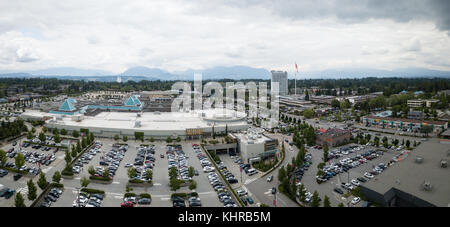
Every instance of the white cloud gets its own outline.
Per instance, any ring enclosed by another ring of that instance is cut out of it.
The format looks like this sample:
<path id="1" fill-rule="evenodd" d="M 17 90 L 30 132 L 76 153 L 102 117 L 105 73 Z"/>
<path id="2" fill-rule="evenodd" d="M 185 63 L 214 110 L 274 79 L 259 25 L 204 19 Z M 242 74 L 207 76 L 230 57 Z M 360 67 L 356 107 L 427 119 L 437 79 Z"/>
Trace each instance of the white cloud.
<path id="1" fill-rule="evenodd" d="M 149 67 L 157 67 L 171 71 L 204 68 L 213 66 L 246 65 L 257 67 L 294 71 L 294 61 L 301 65 L 301 70 L 310 71 L 338 67 L 370 67 L 384 69 L 390 69 L 408 67 L 425 67 L 450 70 L 450 39 L 446 32 L 439 30 L 433 22 L 425 20 L 405 20 L 401 18 L 392 20 L 369 11 L 376 16 L 359 20 L 354 19 L 358 14 L 340 10 L 338 17 L 320 17 L 321 9 L 313 10 L 312 15 L 298 18 L 293 16 L 294 11 L 277 10 L 282 2 L 271 8 L 264 4 L 238 3 L 234 5 L 217 1 L 144 0 L 128 1 L 115 0 L 83 1 L 78 0 L 58 1 L 46 1 L 0 1 L 0 68 L 9 70 L 38 69 L 53 67 L 71 67 L 100 69 L 119 73 L 132 66 L 142 65 Z M 39 39 L 19 32 L 24 29 L 39 31 Z M 351 23 L 342 20 L 347 18 L 344 13 L 352 14 Z M 285 7 L 295 6 L 296 3 L 291 1 Z M 327 12 L 335 5 L 325 6 Z M 289 16 L 284 16 L 281 12 L 287 12 Z"/>

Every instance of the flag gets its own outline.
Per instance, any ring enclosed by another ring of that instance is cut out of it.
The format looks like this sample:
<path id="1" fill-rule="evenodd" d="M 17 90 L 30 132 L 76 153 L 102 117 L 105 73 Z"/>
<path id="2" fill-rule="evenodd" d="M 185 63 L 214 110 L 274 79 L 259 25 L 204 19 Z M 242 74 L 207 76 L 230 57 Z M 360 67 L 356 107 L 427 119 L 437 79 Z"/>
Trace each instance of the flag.
<path id="1" fill-rule="evenodd" d="M 295 66 L 298 74 L 298 66 L 295 62 Z"/>

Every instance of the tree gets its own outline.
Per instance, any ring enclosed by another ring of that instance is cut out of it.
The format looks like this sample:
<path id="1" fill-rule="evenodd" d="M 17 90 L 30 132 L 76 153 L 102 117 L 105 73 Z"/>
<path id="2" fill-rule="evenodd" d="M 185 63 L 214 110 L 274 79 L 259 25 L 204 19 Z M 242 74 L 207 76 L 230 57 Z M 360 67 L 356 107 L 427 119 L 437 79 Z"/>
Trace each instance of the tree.
<path id="1" fill-rule="evenodd" d="M 170 136 L 168 138 L 167 136 L 166 143 L 172 143 L 172 139 Z"/>
<path id="2" fill-rule="evenodd" d="M 72 136 L 76 138 L 78 138 L 80 135 L 78 131 L 76 130 L 75 129 L 72 133 Z"/>
<path id="3" fill-rule="evenodd" d="M 88 173 L 92 176 L 96 174 L 94 173 L 96 173 L 94 168 L 92 165 L 88 167 Z"/>
<path id="4" fill-rule="evenodd" d="M 15 200 L 15 207 L 26 207 L 25 202 L 24 204 L 24 199 L 21 193 L 16 193 Z"/>
<path id="5" fill-rule="evenodd" d="M 55 127 L 52 131 L 53 134 L 55 135 L 59 134 L 59 130 L 56 128 Z"/>
<path id="6" fill-rule="evenodd" d="M 44 190 L 47 186 L 49 183 L 46 178 L 45 174 L 42 172 L 41 171 L 40 176 L 37 182 L 38 185 L 41 190 Z"/>
<path id="7" fill-rule="evenodd" d="M 60 135 L 58 134 L 57 133 L 54 137 L 55 144 L 56 143 L 60 143 L 61 141 Z"/>
<path id="8" fill-rule="evenodd" d="M 324 197 L 323 206 L 324 207 L 331 207 L 330 200 L 329 202 L 329 197 L 325 195 Z"/>
<path id="9" fill-rule="evenodd" d="M 338 204 L 338 207 L 344 207 L 344 204 L 342 202 Z"/>
<path id="10" fill-rule="evenodd" d="M 188 169 L 188 175 L 189 177 L 193 177 L 194 175 L 194 169 L 191 165 Z"/>
<path id="11" fill-rule="evenodd" d="M 6 154 L 6 152 L 5 151 L 0 149 L 0 166 L 4 166 L 4 165 L 7 161 L 8 160 Z"/>
<path id="12" fill-rule="evenodd" d="M 312 198 L 311 207 L 319 207 L 320 205 L 320 201 L 319 196 L 317 191 L 314 191 Z"/>
<path id="13" fill-rule="evenodd" d="M 175 191 L 180 188 L 181 182 L 183 182 L 175 178 L 173 178 L 172 180 L 171 178 L 169 185 L 171 189 L 171 191 Z"/>
<path id="14" fill-rule="evenodd" d="M 42 126 L 42 130 L 45 134 L 48 130 L 48 128 L 44 126 L 43 128 Z"/>
<path id="15" fill-rule="evenodd" d="M 281 183 L 286 177 L 286 172 L 284 168 L 284 166 L 281 166 L 279 170 L 278 177 L 278 179 Z"/>
<path id="16" fill-rule="evenodd" d="M 333 99 L 335 100 L 332 100 L 331 105 L 333 108 L 340 108 L 340 103 L 337 99 Z"/>
<path id="17" fill-rule="evenodd" d="M 61 129 L 61 130 L 60 134 L 63 135 L 67 135 L 67 130 L 65 129 Z"/>
<path id="18" fill-rule="evenodd" d="M 82 139 L 81 144 L 82 148 L 86 148 L 88 144 L 87 145 L 87 141 L 85 137 L 82 137 Z"/>
<path id="19" fill-rule="evenodd" d="M 126 142 L 128 141 L 128 137 L 127 136 L 123 136 L 123 141 Z"/>
<path id="20" fill-rule="evenodd" d="M 150 141 L 152 144 L 155 140 L 154 137 L 150 137 Z"/>
<path id="21" fill-rule="evenodd" d="M 407 140 L 406 143 L 406 147 L 409 148 L 410 146 L 410 140 Z"/>
<path id="22" fill-rule="evenodd" d="M 189 187 L 190 190 L 193 190 L 197 188 L 197 184 L 196 181 L 192 180 L 191 181 Z"/>
<path id="23" fill-rule="evenodd" d="M 177 169 L 175 167 L 171 167 L 173 168 L 170 168 L 169 173 L 169 178 L 172 179 L 176 179 L 178 175 Z"/>
<path id="24" fill-rule="evenodd" d="M 82 187 L 87 187 L 89 185 L 90 181 L 88 178 L 84 177 L 83 176 L 80 180 L 80 183 Z"/>
<path id="25" fill-rule="evenodd" d="M 33 131 L 28 131 L 27 135 L 27 139 L 29 140 L 33 139 L 34 135 L 32 132 Z"/>
<path id="26" fill-rule="evenodd" d="M 181 138 L 178 136 L 176 139 L 177 144 L 178 143 L 181 142 Z"/>
<path id="27" fill-rule="evenodd" d="M 32 201 L 36 199 L 37 195 L 37 189 L 33 181 L 32 180 L 31 178 L 27 183 L 28 189 L 28 194 L 27 196 L 30 201 Z"/>
<path id="28" fill-rule="evenodd" d="M 65 156 L 66 166 L 68 166 L 72 160 L 72 158 L 68 150 L 67 149 Z"/>
<path id="29" fill-rule="evenodd" d="M 42 132 L 38 134 L 40 135 L 38 137 L 41 142 L 45 142 L 46 138 L 45 134 Z"/>
<path id="30" fill-rule="evenodd" d="M 53 174 L 52 181 L 59 184 L 61 179 L 61 175 L 59 171 L 57 171 Z"/>
<path id="31" fill-rule="evenodd" d="M 102 175 L 103 175 L 104 178 L 109 178 L 110 175 L 108 170 L 109 169 L 105 168 Z"/>
<path id="32" fill-rule="evenodd" d="M 127 172 L 128 176 L 130 179 L 135 177 L 137 174 L 136 170 L 134 168 L 130 167 Z"/>
<path id="33" fill-rule="evenodd" d="M 323 161 L 326 162 L 328 161 L 328 150 L 329 150 L 328 146 L 324 146 L 323 151 Z"/>
<path id="34" fill-rule="evenodd" d="M 80 141 L 81 140 L 77 140 L 76 149 L 77 153 L 80 153 L 82 151 L 82 147 Z"/>
<path id="35" fill-rule="evenodd" d="M 17 156 L 15 158 L 15 164 L 17 169 L 20 169 L 25 163 L 24 157 L 21 153 L 17 153 Z"/>
<path id="36" fill-rule="evenodd" d="M 73 145 L 72 147 L 71 155 L 74 159 L 77 155 L 77 151 Z"/>
<path id="37" fill-rule="evenodd" d="M 298 192 L 299 190 L 299 200 L 303 202 L 305 202 L 305 198 L 306 200 L 305 196 L 306 190 L 303 184 L 302 183 L 299 187 Z"/>
<path id="38" fill-rule="evenodd" d="M 151 170 L 147 170 L 145 174 L 145 177 L 148 179 L 152 179 L 153 177 L 153 172 Z"/>

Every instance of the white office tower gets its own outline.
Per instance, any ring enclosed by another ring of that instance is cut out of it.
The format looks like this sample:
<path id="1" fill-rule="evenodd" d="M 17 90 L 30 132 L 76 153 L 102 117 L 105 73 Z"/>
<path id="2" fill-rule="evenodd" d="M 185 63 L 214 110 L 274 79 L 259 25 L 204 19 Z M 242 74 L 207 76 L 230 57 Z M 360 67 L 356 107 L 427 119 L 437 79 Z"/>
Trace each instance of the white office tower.
<path id="1" fill-rule="evenodd" d="M 273 84 L 274 82 L 278 82 L 279 84 L 279 95 L 284 96 L 288 95 L 288 81 L 287 72 L 283 71 L 276 71 L 272 70 L 271 73 L 271 92 L 273 92 Z"/>
<path id="2" fill-rule="evenodd" d="M 118 82 L 116 83 L 121 83 L 122 81 L 121 77 L 119 76 L 118 76 L 116 81 Z"/>

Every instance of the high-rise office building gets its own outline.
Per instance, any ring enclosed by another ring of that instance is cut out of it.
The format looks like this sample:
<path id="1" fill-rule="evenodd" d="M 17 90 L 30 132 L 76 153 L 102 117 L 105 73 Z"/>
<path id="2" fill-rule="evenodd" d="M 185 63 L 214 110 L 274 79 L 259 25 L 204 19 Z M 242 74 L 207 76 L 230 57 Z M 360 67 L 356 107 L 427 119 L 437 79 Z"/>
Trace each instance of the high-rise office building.
<path id="1" fill-rule="evenodd" d="M 284 95 L 288 95 L 288 79 L 287 72 L 283 71 L 276 71 L 272 70 L 271 73 L 271 90 L 273 93 L 273 84 L 274 82 L 278 82 L 279 84 L 279 95 L 286 96 Z"/>

